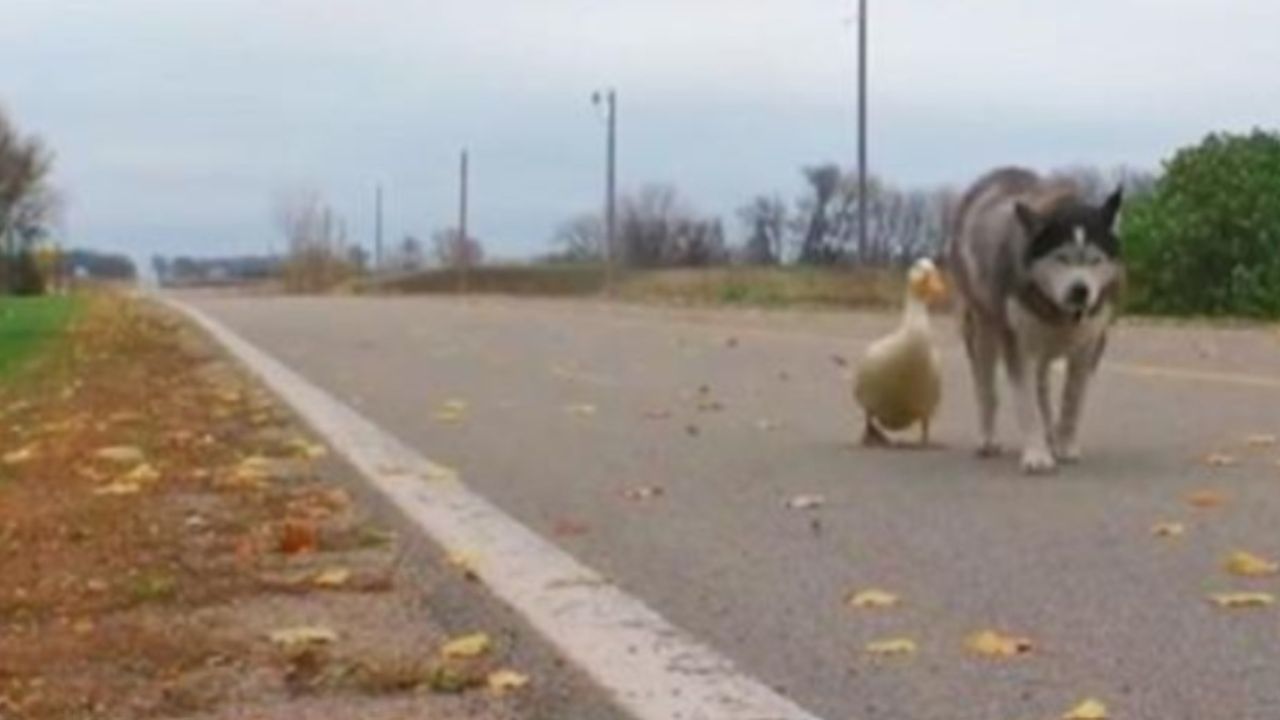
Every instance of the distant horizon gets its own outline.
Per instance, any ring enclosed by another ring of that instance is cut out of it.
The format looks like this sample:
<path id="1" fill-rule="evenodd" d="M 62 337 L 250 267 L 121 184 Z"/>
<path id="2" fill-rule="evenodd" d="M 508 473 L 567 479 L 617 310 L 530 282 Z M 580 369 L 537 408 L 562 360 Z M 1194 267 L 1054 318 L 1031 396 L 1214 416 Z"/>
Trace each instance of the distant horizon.
<path id="1" fill-rule="evenodd" d="M 285 244 L 271 221 L 272 198 L 285 189 L 314 186 L 347 218 L 352 239 L 371 245 L 374 185 L 385 186 L 389 243 L 409 232 L 423 238 L 454 221 L 457 152 L 470 148 L 473 177 L 472 225 L 491 256 L 520 260 L 545 252 L 559 221 L 601 206 L 604 130 L 589 96 L 606 85 L 619 89 L 619 190 L 670 182 L 701 212 L 722 217 L 732 236 L 739 234 L 733 211 L 757 194 L 799 195 L 802 166 L 834 161 L 849 169 L 854 163 L 854 41 L 849 0 L 728 2 L 550 0 L 495 8 L 471 3 L 371 0 L 358 6 L 336 0 L 235 0 L 198 4 L 129 0 L 100 4 L 46 0 L 11 7 L 0 31 L 0 102 L 23 131 L 42 135 L 57 154 L 54 180 L 67 198 L 66 244 L 127 253 L 143 264 L 154 254 L 204 256 L 269 253 Z M 939 0 L 871 1 L 871 172 L 903 187 L 962 186 L 990 167 L 1011 162 L 1040 169 L 1077 165 L 1158 170 L 1163 159 L 1212 132 L 1275 127 L 1280 116 L 1280 79 L 1272 71 L 1280 4 L 1259 0 L 1223 4 L 1202 0 L 1084 0 L 1072 4 L 977 0 L 959 6 Z"/>

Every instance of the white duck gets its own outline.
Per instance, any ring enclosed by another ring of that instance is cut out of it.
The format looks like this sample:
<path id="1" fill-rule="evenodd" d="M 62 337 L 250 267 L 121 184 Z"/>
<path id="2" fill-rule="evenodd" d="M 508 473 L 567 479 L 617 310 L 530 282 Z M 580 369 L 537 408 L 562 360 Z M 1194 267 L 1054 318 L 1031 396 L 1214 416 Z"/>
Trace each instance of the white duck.
<path id="1" fill-rule="evenodd" d="M 921 426 L 921 445 L 929 443 L 929 423 L 941 399 L 940 357 L 933 343 L 927 304 L 943 297 L 946 290 L 941 274 L 932 261 L 926 258 L 918 260 L 909 271 L 904 312 L 901 324 L 894 332 L 872 343 L 867 349 L 856 371 L 853 394 L 867 415 L 863 444 L 889 444 L 883 430 L 902 430 L 918 422 Z"/>

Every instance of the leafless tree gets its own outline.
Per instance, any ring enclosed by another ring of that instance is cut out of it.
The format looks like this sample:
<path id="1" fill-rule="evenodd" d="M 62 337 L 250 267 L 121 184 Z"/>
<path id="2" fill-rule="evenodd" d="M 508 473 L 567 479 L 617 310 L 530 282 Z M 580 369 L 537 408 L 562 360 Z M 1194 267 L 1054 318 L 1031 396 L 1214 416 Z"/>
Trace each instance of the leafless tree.
<path id="1" fill-rule="evenodd" d="M 30 256 L 35 243 L 48 233 L 60 207 L 59 198 L 48 183 L 53 157 L 38 137 L 23 135 L 4 112 L 0 109 L 0 239 L 3 245 L 3 256 L 0 260 L 4 289 L 39 292 L 39 287 L 17 287 L 32 279 L 39 286 L 38 278 L 31 271 L 35 266 Z"/>
<path id="2" fill-rule="evenodd" d="M 648 185 L 635 194 L 622 197 L 619 228 L 620 255 L 627 265 L 639 267 L 686 266 L 706 265 L 726 261 L 728 257 L 722 224 L 717 219 L 700 216 L 681 197 L 676 189 L 669 185 Z"/>
<path id="3" fill-rule="evenodd" d="M 449 227 L 437 231 L 433 234 L 432 241 L 434 253 L 437 260 L 442 266 L 450 268 L 470 268 L 478 266 L 483 262 L 484 254 L 483 247 L 480 241 L 472 236 L 462 239 L 457 227 Z"/>
<path id="4" fill-rule="evenodd" d="M 316 190 L 308 189 L 295 189 L 278 194 L 276 200 L 274 214 L 277 226 L 285 237 L 288 248 L 288 259 L 285 269 L 285 284 L 291 291 L 312 292 L 329 289 L 351 276 L 354 270 L 346 244 L 344 221 Z"/>
<path id="5" fill-rule="evenodd" d="M 743 260 L 749 264 L 764 265 L 775 265 L 782 262 L 789 217 L 787 205 L 780 197 L 760 195 L 754 198 L 751 202 L 739 209 L 738 214 L 740 220 L 747 230 L 747 236 L 743 248 Z"/>
<path id="6" fill-rule="evenodd" d="M 604 223 L 597 214 L 583 213 L 567 220 L 558 227 L 553 235 L 552 242 L 558 249 L 555 256 L 557 260 L 569 262 L 594 262 L 604 259 L 603 249 L 605 238 Z"/>

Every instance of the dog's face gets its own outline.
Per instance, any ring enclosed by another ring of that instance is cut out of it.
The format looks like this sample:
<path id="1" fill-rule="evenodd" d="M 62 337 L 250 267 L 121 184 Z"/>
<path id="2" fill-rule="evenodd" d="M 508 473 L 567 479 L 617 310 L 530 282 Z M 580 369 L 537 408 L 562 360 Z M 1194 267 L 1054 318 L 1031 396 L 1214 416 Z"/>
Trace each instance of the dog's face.
<path id="1" fill-rule="evenodd" d="M 1047 298 L 1069 315 L 1079 318 L 1095 307 L 1108 287 L 1115 283 L 1119 272 L 1119 241 L 1115 233 L 1115 226 L 1122 199 L 1122 190 L 1118 189 L 1100 206 L 1076 205 L 1067 207 L 1043 217 L 1021 203 L 1014 206 L 1018 219 L 1030 240 L 1023 262 L 1028 277 Z"/>

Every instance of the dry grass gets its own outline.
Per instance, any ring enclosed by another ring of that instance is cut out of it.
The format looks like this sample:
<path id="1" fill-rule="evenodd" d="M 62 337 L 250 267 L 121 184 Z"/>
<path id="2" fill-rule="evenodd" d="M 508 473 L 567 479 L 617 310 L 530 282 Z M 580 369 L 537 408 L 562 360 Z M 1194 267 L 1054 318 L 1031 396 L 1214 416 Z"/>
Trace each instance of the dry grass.
<path id="1" fill-rule="evenodd" d="M 434 696 L 435 649 L 445 636 L 423 608 L 421 595 L 398 575 L 395 544 L 373 526 L 343 490 L 320 481 L 313 463 L 317 452 L 267 396 L 218 359 L 189 331 L 162 312 L 116 297 L 94 296 L 65 339 L 48 345 L 32 367 L 0 388 L 0 442 L 7 459 L 0 471 L 0 719 L 196 717 L 445 717 L 461 715 L 455 698 Z M 272 630 L 295 625 L 331 626 L 341 639 L 320 652 L 286 653 L 266 638 Z M 465 711 L 473 718 L 507 716 L 510 700 L 469 696 Z M 97 456 L 100 448 L 124 446 L 141 450 L 143 461 L 119 462 Z M 318 573 L 336 566 L 351 572 L 334 586 L 315 583 Z M 245 465 L 249 453 L 269 461 Z"/>

